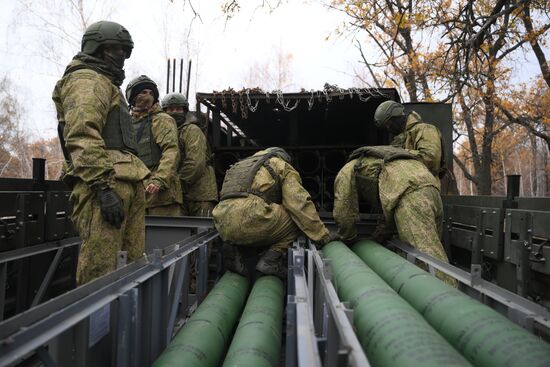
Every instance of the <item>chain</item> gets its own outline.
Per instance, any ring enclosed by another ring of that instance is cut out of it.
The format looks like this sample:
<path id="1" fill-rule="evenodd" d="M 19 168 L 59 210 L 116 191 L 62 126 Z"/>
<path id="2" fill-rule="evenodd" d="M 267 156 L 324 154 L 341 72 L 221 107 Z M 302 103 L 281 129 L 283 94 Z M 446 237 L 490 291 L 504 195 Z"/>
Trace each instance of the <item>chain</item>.
<path id="1" fill-rule="evenodd" d="M 313 107 L 314 103 L 314 89 L 310 90 L 311 95 L 307 102 L 308 104 L 308 111 L 311 111 Z"/>
<path id="2" fill-rule="evenodd" d="M 237 99 L 236 94 L 232 93 L 231 92 L 230 99 L 231 97 L 232 111 L 235 115 L 237 112 L 238 107 L 237 104 Z"/>
<path id="3" fill-rule="evenodd" d="M 356 95 L 361 102 L 367 102 L 374 98 L 378 97 L 389 98 L 387 94 L 375 89 L 374 90 L 354 87 L 345 89 L 334 85 L 319 91 L 309 90 L 310 95 L 307 101 L 308 111 L 312 110 L 314 106 L 316 97 L 319 102 L 331 102 L 335 96 L 331 96 L 331 93 L 337 93 L 338 99 L 343 100 L 348 95 L 351 100 Z M 228 104 L 227 98 L 231 99 L 231 106 L 233 114 L 237 114 L 240 106 L 240 112 L 243 119 L 247 119 L 249 115 L 249 111 L 253 113 L 257 111 L 260 100 L 256 99 L 254 104 L 250 96 L 250 89 L 243 89 L 238 92 L 231 89 L 220 93 L 214 93 L 221 98 L 221 104 L 225 110 Z M 263 92 L 259 90 L 260 93 L 265 93 L 265 99 L 266 103 L 271 103 L 271 99 L 275 96 L 275 103 L 280 105 L 285 112 L 290 112 L 297 108 L 300 102 L 299 98 L 294 101 L 290 100 L 285 100 L 284 93 L 280 90 L 276 90 L 269 92 Z"/>
<path id="4" fill-rule="evenodd" d="M 331 102 L 332 101 L 332 97 L 329 94 L 326 88 L 325 90 L 324 88 L 323 93 L 327 102 Z"/>
<path id="5" fill-rule="evenodd" d="M 259 100 L 256 100 L 256 102 L 254 106 L 252 106 L 251 101 L 249 94 L 249 89 L 246 89 L 245 93 L 246 95 L 248 107 L 252 113 L 256 112 L 257 109 L 259 104 Z M 268 100 L 267 93 L 266 94 L 266 100 Z"/>
<path id="6" fill-rule="evenodd" d="M 298 108 L 297 107 L 299 103 L 299 99 L 297 99 L 292 107 L 289 107 L 289 105 L 291 101 L 289 99 L 289 101 L 285 103 L 283 93 L 281 90 L 275 90 L 277 97 L 275 102 L 280 104 L 286 112 L 290 112 L 296 108 Z"/>
<path id="7" fill-rule="evenodd" d="M 241 111 L 241 115 L 243 119 L 247 119 L 248 117 L 248 107 L 245 103 L 244 99 L 244 95 L 243 91 L 241 91 L 238 93 L 239 97 L 240 107 Z"/>
<path id="8" fill-rule="evenodd" d="M 227 107 L 227 102 L 225 97 L 225 93 L 223 92 L 221 93 L 222 101 L 222 106 L 225 110 Z"/>

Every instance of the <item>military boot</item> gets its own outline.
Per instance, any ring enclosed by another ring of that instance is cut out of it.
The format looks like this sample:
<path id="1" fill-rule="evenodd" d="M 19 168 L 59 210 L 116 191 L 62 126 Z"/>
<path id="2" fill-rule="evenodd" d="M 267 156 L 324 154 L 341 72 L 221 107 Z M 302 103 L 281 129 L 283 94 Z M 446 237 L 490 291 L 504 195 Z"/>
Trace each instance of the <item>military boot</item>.
<path id="1" fill-rule="evenodd" d="M 282 278 L 286 278 L 286 268 L 284 258 L 284 254 L 277 251 L 271 250 L 267 250 L 259 260 L 256 266 L 256 270 L 264 274 L 269 275 L 274 275 Z"/>
<path id="2" fill-rule="evenodd" d="M 236 246 L 230 245 L 225 243 L 222 248 L 223 259 L 226 269 L 244 276 L 248 276 L 248 270 L 245 264 L 244 259 L 242 255 Z"/>

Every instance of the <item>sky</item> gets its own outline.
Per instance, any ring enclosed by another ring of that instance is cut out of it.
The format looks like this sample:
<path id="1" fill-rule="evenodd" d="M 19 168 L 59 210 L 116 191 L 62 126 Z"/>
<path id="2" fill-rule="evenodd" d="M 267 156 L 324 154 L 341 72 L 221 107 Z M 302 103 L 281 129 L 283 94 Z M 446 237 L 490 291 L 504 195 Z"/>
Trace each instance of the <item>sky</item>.
<path id="1" fill-rule="evenodd" d="M 363 87 L 354 76 L 356 70 L 361 70 L 360 57 L 351 36 L 338 36 L 334 31 L 346 21 L 345 14 L 321 6 L 322 0 L 289 0 L 273 11 L 257 7 L 263 0 L 241 0 L 242 9 L 228 22 L 221 11 L 221 0 L 191 0 L 200 17 L 194 19 L 188 0 L 82 0 L 88 24 L 105 18 L 123 24 L 132 35 L 135 46 L 131 58 L 125 63 L 126 80 L 122 87 L 133 77 L 145 74 L 157 81 L 162 97 L 166 87 L 166 61 L 168 57 L 187 60 L 192 59 L 190 101 L 193 106 L 195 92 L 209 92 L 230 88 L 257 87 L 243 84 L 252 66 L 266 64 L 280 53 L 293 55 L 290 67 L 293 83 L 285 92 L 298 91 L 302 88 L 320 90 L 327 82 L 344 88 Z M 35 138 L 55 137 L 57 124 L 51 93 L 56 82 L 61 76 L 66 65 L 79 50 L 83 30 L 79 16 L 68 8 L 69 0 L 0 0 L 0 77 L 8 76 L 13 83 L 13 89 L 25 108 L 23 119 L 24 128 Z M 523 60 L 517 65 L 523 69 L 518 75 L 526 80 L 540 72 L 532 60 Z M 373 48 L 366 47 L 367 58 L 377 57 L 372 52 Z"/>
<path id="2" fill-rule="evenodd" d="M 131 78 L 145 73 L 157 81 L 162 96 L 166 91 L 166 57 L 179 59 L 183 57 L 186 70 L 188 58 L 192 60 L 190 100 L 193 106 L 195 92 L 208 92 L 230 88 L 241 89 L 251 67 L 256 64 L 266 64 L 280 52 L 292 54 L 291 69 L 293 83 L 289 91 L 322 89 L 325 82 L 345 87 L 357 86 L 354 80 L 354 70 L 360 67 L 358 53 L 350 37 L 338 36 L 333 31 L 346 20 L 342 14 L 321 6 L 319 2 L 291 1 L 271 12 L 251 5 L 261 3 L 255 0 L 241 1 L 244 5 L 235 17 L 226 22 L 218 0 L 202 1 L 196 0 L 192 2 L 201 18 L 191 21 L 192 13 L 188 5 L 184 9 L 182 1 L 121 0 L 112 2 L 112 9 L 100 7 L 107 1 L 90 0 L 88 10 L 92 22 L 103 18 L 108 13 L 109 19 L 123 24 L 132 35 L 135 45 L 131 58 L 125 62 L 126 79 L 122 89 Z M 25 106 L 25 128 L 37 137 L 47 137 L 56 135 L 55 111 L 51 97 L 51 92 L 65 66 L 78 51 L 81 33 L 74 14 L 57 14 L 56 4 L 68 0 L 2 0 L 0 15 L 0 76 L 7 75 L 12 80 L 14 89 Z M 50 26 L 45 26 L 46 21 L 58 25 L 72 41 L 67 42 L 56 37 L 49 37 L 48 29 L 62 34 Z M 23 4 L 31 2 L 32 7 L 25 9 Z M 50 45 L 48 52 L 44 51 L 44 45 Z M 34 12 L 45 19 L 39 20 Z"/>

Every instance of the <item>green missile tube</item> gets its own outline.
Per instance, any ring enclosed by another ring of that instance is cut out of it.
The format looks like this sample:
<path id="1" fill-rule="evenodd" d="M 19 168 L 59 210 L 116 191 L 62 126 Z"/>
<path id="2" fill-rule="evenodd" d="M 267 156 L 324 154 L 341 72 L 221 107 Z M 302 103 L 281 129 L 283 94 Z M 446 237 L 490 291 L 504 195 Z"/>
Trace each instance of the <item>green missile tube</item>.
<path id="1" fill-rule="evenodd" d="M 448 285 L 391 251 L 372 241 L 364 240 L 356 243 L 352 248 L 355 253 L 421 314 L 434 328 L 475 366 L 514 366 L 521 367 L 550 366 L 550 345 L 508 320 L 497 312 Z"/>
<path id="2" fill-rule="evenodd" d="M 262 276 L 255 283 L 249 297 L 240 321 L 222 367 L 274 367 L 279 366 L 282 332 L 282 324 L 284 297 L 283 282 L 275 276 Z"/>
<path id="3" fill-rule="evenodd" d="M 230 338 L 246 300 L 248 289 L 248 280 L 244 277 L 234 273 L 226 272 L 182 328 L 159 358 L 154 362 L 153 367 L 201 367 L 218 366 L 221 362 Z"/>
<path id="4" fill-rule="evenodd" d="M 334 241 L 322 248 L 322 252 L 330 261 L 333 276 L 332 280 L 340 299 L 348 302 L 353 310 L 353 322 L 357 335 L 370 363 L 375 367 L 430 366 L 470 366 L 470 364 L 405 301 L 343 243 Z"/>

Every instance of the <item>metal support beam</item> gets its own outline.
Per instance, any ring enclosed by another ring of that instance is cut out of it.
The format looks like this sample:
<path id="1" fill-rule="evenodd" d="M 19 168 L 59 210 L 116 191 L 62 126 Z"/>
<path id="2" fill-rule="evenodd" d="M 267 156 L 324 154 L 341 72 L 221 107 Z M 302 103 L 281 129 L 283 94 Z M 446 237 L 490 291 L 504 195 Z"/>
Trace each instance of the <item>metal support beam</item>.
<path id="1" fill-rule="evenodd" d="M 16 260 L 23 259 L 28 257 L 45 253 L 58 250 L 61 248 L 67 248 L 80 245 L 82 240 L 78 237 L 73 237 L 65 240 L 49 242 L 43 244 L 26 247 L 0 253 L 0 264 L 5 263 Z"/>
<path id="2" fill-rule="evenodd" d="M 174 273 L 174 280 L 171 285 L 169 296 L 170 304 L 166 337 L 168 343 L 172 338 L 173 333 L 178 309 L 179 309 L 180 301 L 184 286 L 184 281 L 185 277 L 188 273 L 188 256 L 185 256 L 182 260 L 175 265 L 176 267 Z"/>
<path id="3" fill-rule="evenodd" d="M 342 366 L 365 367 L 370 366 L 369 362 L 357 337 L 351 323 L 352 317 L 352 310 L 339 300 L 337 293 L 331 281 L 331 272 L 328 265 L 321 257 L 319 252 L 309 241 L 309 248 L 308 252 L 312 252 L 313 264 L 309 264 L 309 267 L 315 267 L 315 275 L 322 290 L 324 296 L 323 303 L 327 309 L 327 316 L 324 320 L 329 324 L 323 325 L 326 330 L 327 346 L 324 362 L 324 366 Z M 308 284 L 312 285 L 312 279 L 310 279 Z"/>
<path id="4" fill-rule="evenodd" d="M 304 263 L 305 256 L 303 248 L 299 247 L 298 241 L 295 240 L 293 248 L 289 251 L 289 272 L 288 276 L 289 288 L 289 294 L 287 302 L 287 331 L 292 328 L 295 331 L 291 334 L 287 333 L 286 366 L 310 367 L 321 366 L 321 361 L 316 338 L 310 303 L 313 301 L 309 299 Z"/>
<path id="5" fill-rule="evenodd" d="M 6 288 L 7 276 L 7 263 L 0 263 L 0 322 L 4 319 L 5 297 Z"/>
<path id="6" fill-rule="evenodd" d="M 40 303 L 46 291 L 50 284 L 52 278 L 56 271 L 60 261 L 63 250 L 61 246 L 57 251 L 40 286 L 40 287 L 35 296 L 31 304 L 30 309 Z"/>

